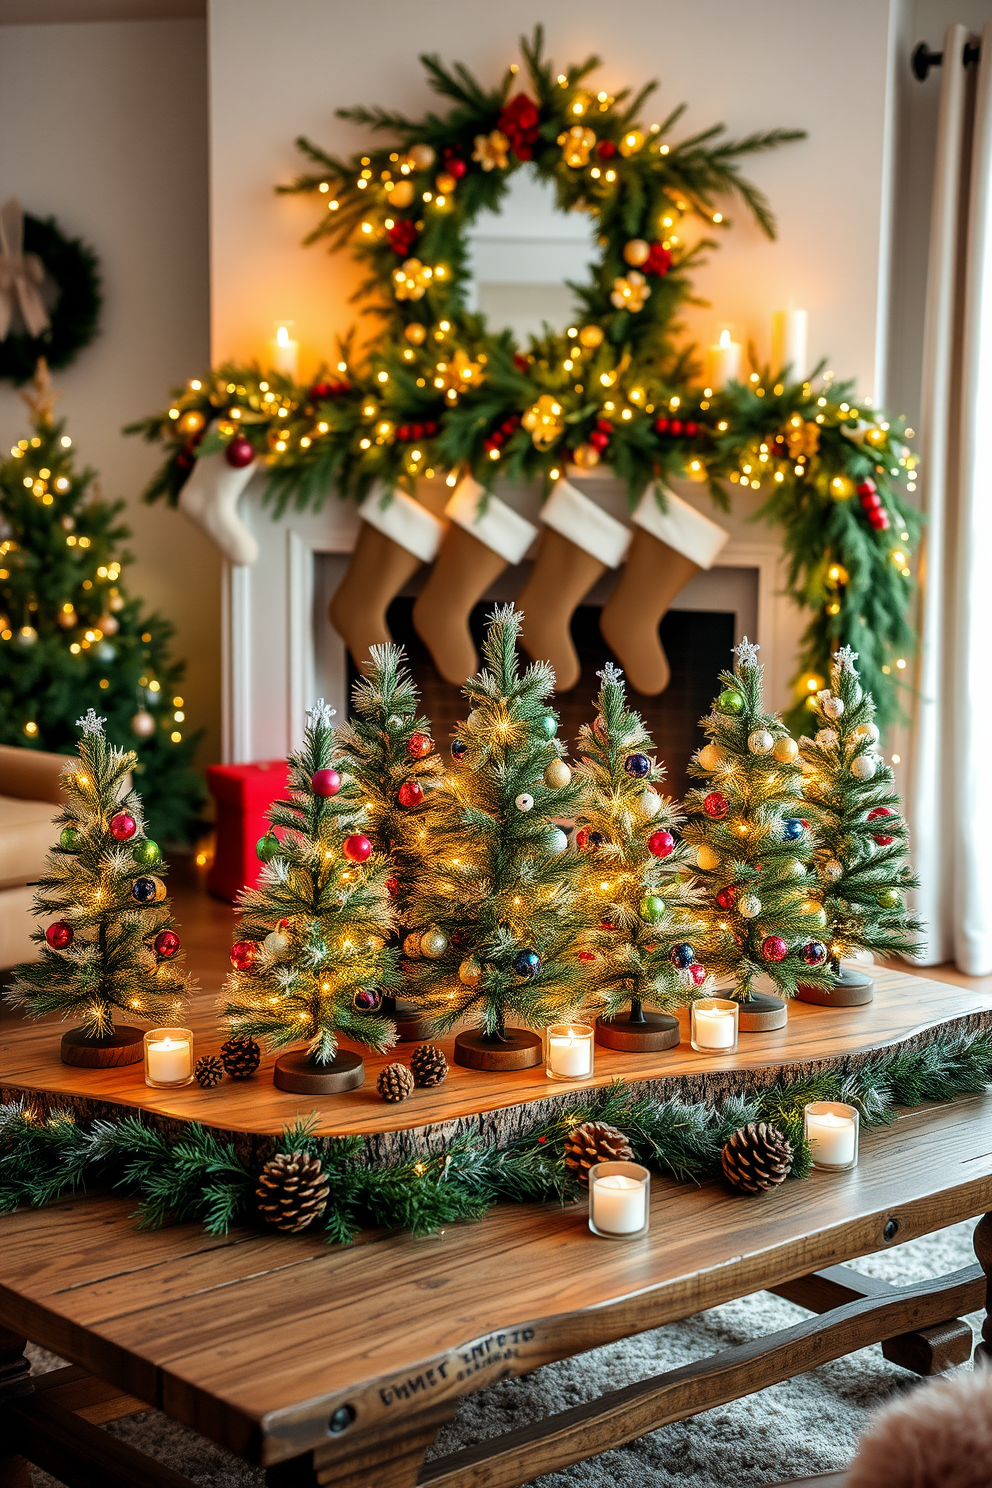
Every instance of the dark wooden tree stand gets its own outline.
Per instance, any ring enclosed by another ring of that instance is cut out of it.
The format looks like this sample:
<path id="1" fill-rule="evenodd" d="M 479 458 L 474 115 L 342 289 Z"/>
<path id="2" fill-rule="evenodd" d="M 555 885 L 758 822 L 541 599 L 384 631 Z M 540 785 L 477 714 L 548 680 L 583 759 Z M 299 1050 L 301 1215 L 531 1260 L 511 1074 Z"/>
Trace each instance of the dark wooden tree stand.
<path id="1" fill-rule="evenodd" d="M 768 993 L 753 992 L 747 999 L 740 1001 L 739 1026 L 740 1032 L 763 1032 L 777 1030 L 786 1026 L 788 1019 L 787 1005 L 783 999 Z"/>
<path id="2" fill-rule="evenodd" d="M 642 1011 L 639 1019 L 632 1012 L 611 1018 L 600 1017 L 596 1019 L 596 1042 L 602 1046 L 626 1052 L 646 1052 L 661 1051 L 679 1046 L 680 1040 L 680 1024 L 677 1018 L 668 1014 L 652 1011 Z"/>
<path id="3" fill-rule="evenodd" d="M 306 1050 L 294 1050 L 280 1056 L 275 1063 L 273 1077 L 274 1083 L 279 1089 L 305 1095 L 330 1095 L 357 1088 L 364 1083 L 365 1069 L 362 1057 L 352 1051 L 339 1048 L 334 1060 L 326 1064 L 317 1064 Z"/>
<path id="4" fill-rule="evenodd" d="M 395 999 L 394 1011 L 390 1014 L 396 1025 L 399 1043 L 428 1041 L 431 1037 L 430 1022 L 416 1005 L 403 999 Z"/>
<path id="5" fill-rule="evenodd" d="M 829 1007 L 854 1007 L 866 1005 L 874 1000 L 874 980 L 865 973 L 843 966 L 834 976 L 834 985 L 828 990 L 801 983 L 797 986 L 796 999 L 812 1004 Z"/>
<path id="6" fill-rule="evenodd" d="M 456 1036 L 454 1047 L 454 1059 L 457 1064 L 474 1069 L 492 1071 L 513 1071 L 538 1066 L 544 1061 L 543 1041 L 540 1035 L 523 1029 L 507 1028 L 502 1039 L 491 1038 L 475 1030 L 462 1032 Z"/>
<path id="7" fill-rule="evenodd" d="M 144 1030 L 132 1026 L 122 1025 L 116 1028 L 113 1034 L 102 1038 L 88 1035 L 78 1028 L 72 1029 L 63 1036 L 61 1043 L 61 1063 L 77 1067 L 96 1068 L 108 1068 L 131 1065 L 142 1061 Z"/>

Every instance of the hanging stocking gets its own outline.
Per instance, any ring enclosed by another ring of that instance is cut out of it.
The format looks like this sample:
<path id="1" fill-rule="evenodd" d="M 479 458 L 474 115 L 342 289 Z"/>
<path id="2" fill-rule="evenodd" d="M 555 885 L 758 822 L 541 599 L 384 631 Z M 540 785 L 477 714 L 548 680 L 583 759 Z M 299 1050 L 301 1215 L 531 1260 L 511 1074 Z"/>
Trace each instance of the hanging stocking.
<path id="1" fill-rule="evenodd" d="M 357 667 L 368 658 L 369 647 L 392 640 L 386 621 L 386 610 L 393 599 L 422 564 L 431 562 L 438 551 L 445 525 L 420 503 L 398 489 L 386 494 L 381 486 L 374 487 L 359 508 L 361 522 L 358 537 L 346 574 L 328 605 L 330 621 L 344 640 Z"/>
<path id="2" fill-rule="evenodd" d="M 178 497 L 179 508 L 215 542 L 229 563 L 235 566 L 249 566 L 258 558 L 258 542 L 237 513 L 239 498 L 257 468 L 257 464 L 253 458 L 247 464 L 234 466 L 229 462 L 227 449 L 198 458 Z M 232 441 L 231 448 L 242 441 Z"/>
<path id="3" fill-rule="evenodd" d="M 537 528 L 496 496 L 489 494 L 469 475 L 458 484 L 444 512 L 451 522 L 426 585 L 415 603 L 412 616 L 415 629 L 428 648 L 442 678 L 458 686 L 478 669 L 478 658 L 469 630 L 470 611 L 497 577 L 509 566 L 520 562 L 537 533 Z"/>
<path id="4" fill-rule="evenodd" d="M 557 482 L 541 513 L 543 529 L 533 570 L 516 602 L 523 614 L 521 642 L 533 660 L 549 660 L 555 672 L 557 691 L 567 692 L 578 683 L 582 668 L 571 637 L 570 622 L 576 607 L 605 571 L 622 563 L 630 541 L 629 529 L 563 478 Z"/>
<path id="5" fill-rule="evenodd" d="M 601 613 L 600 632 L 626 672 L 632 688 L 645 695 L 656 695 L 664 691 L 670 681 L 670 667 L 658 635 L 659 623 L 682 588 L 695 573 L 710 568 L 729 537 L 724 529 L 666 488 L 667 511 L 661 511 L 653 487 L 645 491 L 633 516 L 634 531 L 623 573 Z"/>

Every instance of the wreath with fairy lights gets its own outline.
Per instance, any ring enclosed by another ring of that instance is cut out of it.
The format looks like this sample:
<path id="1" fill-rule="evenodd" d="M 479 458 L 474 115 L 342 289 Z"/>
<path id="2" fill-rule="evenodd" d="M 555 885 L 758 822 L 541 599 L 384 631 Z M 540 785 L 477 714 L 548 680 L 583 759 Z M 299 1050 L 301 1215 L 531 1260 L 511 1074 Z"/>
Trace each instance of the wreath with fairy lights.
<path id="1" fill-rule="evenodd" d="M 377 481 L 390 488 L 469 471 L 488 488 L 496 479 L 553 481 L 569 463 L 587 469 L 603 461 L 627 484 L 632 502 L 652 483 L 689 477 L 707 485 L 723 508 L 737 485 L 763 492 L 761 514 L 783 527 L 790 593 L 812 615 L 803 642 L 796 703 L 821 684 L 836 644 L 853 646 L 883 722 L 898 716 L 896 657 L 913 643 L 907 615 L 913 588 L 910 554 L 920 520 L 901 492 L 914 489 L 916 459 L 903 444 L 903 424 L 857 405 L 851 387 L 796 370 L 754 366 L 747 379 L 718 390 L 703 386 L 696 350 L 678 341 L 677 314 L 692 295 L 691 276 L 731 224 L 722 207 L 736 199 L 770 238 L 775 223 L 765 197 L 739 171 L 742 159 L 802 138 L 802 131 L 775 129 L 732 140 L 721 124 L 675 140 L 682 105 L 657 124 L 644 124 L 641 111 L 657 85 L 610 94 L 590 86 L 597 56 L 559 73 L 543 55 L 543 34 L 521 41 L 525 78 L 513 66 L 488 90 L 464 67 L 422 57 L 430 85 L 450 106 L 416 120 L 386 109 L 355 107 L 338 114 L 387 141 L 347 160 L 327 153 L 305 138 L 296 142 L 313 167 L 279 192 L 314 195 L 322 217 L 305 242 L 350 249 L 368 273 L 358 292 L 381 327 L 360 352 L 353 331 L 309 388 L 256 366 L 225 365 L 177 390 L 169 409 L 129 428 L 167 446 L 170 455 L 145 494 L 175 502 L 195 459 L 239 440 L 265 459 L 274 513 L 321 505 L 331 490 L 360 500 Z M 584 284 L 573 284 L 577 320 L 561 332 L 548 327 L 523 346 L 467 309 L 468 231 L 483 211 L 498 211 L 514 172 L 526 167 L 553 186 L 558 207 L 592 217 L 599 253 Z"/>

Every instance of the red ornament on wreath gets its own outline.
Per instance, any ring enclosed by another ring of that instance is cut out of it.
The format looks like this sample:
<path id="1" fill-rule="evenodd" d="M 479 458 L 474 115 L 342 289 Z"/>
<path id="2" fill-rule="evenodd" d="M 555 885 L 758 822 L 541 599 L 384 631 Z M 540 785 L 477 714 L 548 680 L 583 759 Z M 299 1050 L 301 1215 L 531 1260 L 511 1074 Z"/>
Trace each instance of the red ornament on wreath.
<path id="1" fill-rule="evenodd" d="M 230 958 L 232 966 L 238 971 L 251 972 L 260 953 L 258 942 L 247 940 L 234 943 L 230 950 Z"/>
<path id="2" fill-rule="evenodd" d="M 397 794 L 397 800 L 399 805 L 404 808 L 411 808 L 420 805 L 424 798 L 424 791 L 419 781 L 410 779 L 402 783 Z"/>
<path id="3" fill-rule="evenodd" d="M 775 963 L 783 961 L 788 953 L 787 943 L 780 936 L 768 936 L 762 943 L 761 950 L 763 958 L 767 961 Z"/>
<path id="4" fill-rule="evenodd" d="M 539 135 L 540 114 L 535 104 L 526 94 L 520 93 L 509 100 L 498 117 L 497 127 L 506 137 L 512 150 L 520 161 L 530 161 L 533 157 L 533 147 L 537 142 Z"/>
<path id="5" fill-rule="evenodd" d="M 177 954 L 181 947 L 181 938 L 171 929 L 166 929 L 158 933 L 154 941 L 154 949 L 158 956 L 166 960 L 171 959 Z"/>
<path id="6" fill-rule="evenodd" d="M 722 909 L 729 910 L 733 907 L 737 900 L 739 893 L 738 887 L 729 884 L 719 891 L 716 896 L 717 905 Z"/>
<path id="7" fill-rule="evenodd" d="M 673 259 L 671 252 L 659 242 L 653 242 L 650 247 L 649 256 L 642 262 L 641 270 L 645 275 L 665 276 L 670 269 Z"/>
<path id="8" fill-rule="evenodd" d="M 703 807 L 706 814 L 713 819 L 718 820 L 723 819 L 729 812 L 729 803 L 726 797 L 720 792 L 711 792 L 704 798 Z"/>
<path id="9" fill-rule="evenodd" d="M 428 735 L 421 732 L 415 732 L 410 735 L 407 745 L 407 752 L 410 757 L 417 760 L 425 758 L 431 753 L 434 747 L 434 740 Z"/>
<path id="10" fill-rule="evenodd" d="M 896 813 L 890 808 L 881 806 L 869 811 L 866 820 L 870 822 L 880 817 L 894 816 Z M 894 840 L 893 836 L 880 834 L 872 834 L 874 842 L 880 846 L 886 846 L 891 845 Z"/>
<path id="11" fill-rule="evenodd" d="M 340 790 L 341 784 L 340 774 L 332 768 L 317 770 L 311 778 L 311 788 L 315 794 L 324 797 L 333 797 Z"/>
<path id="12" fill-rule="evenodd" d="M 647 843 L 650 853 L 654 856 L 660 858 L 667 858 L 675 849 L 675 838 L 669 831 L 659 830 L 651 834 Z"/>
<path id="13" fill-rule="evenodd" d="M 112 817 L 109 828 L 111 834 L 117 841 L 127 841 L 136 834 L 137 824 L 133 816 L 125 812 L 119 812 Z"/>
<path id="14" fill-rule="evenodd" d="M 411 249 L 418 235 L 415 223 L 408 219 L 402 219 L 387 230 L 387 237 L 393 251 L 402 258 L 409 257 Z"/>
<path id="15" fill-rule="evenodd" d="M 53 923 L 45 929 L 45 939 L 49 946 L 56 950 L 65 950 L 73 943 L 74 933 L 71 926 L 62 921 Z"/>
<path id="16" fill-rule="evenodd" d="M 347 861 L 354 863 L 361 863 L 366 861 L 372 853 L 372 844 L 369 838 L 363 834 L 359 833 L 351 835 L 345 839 L 342 845 L 342 852 Z"/>
<path id="17" fill-rule="evenodd" d="M 245 468 L 251 464 L 255 457 L 255 452 L 250 442 L 243 433 L 237 433 L 228 444 L 225 451 L 225 457 L 227 462 L 232 468 L 239 469 Z"/>

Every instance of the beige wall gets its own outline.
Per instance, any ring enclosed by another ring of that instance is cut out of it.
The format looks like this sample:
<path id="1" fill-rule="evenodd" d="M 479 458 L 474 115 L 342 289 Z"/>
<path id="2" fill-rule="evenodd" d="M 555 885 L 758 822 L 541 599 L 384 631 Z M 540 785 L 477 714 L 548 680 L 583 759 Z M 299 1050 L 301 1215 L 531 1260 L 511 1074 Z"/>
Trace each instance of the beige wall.
<path id="1" fill-rule="evenodd" d="M 206 364 L 208 355 L 206 43 L 205 22 L 189 19 L 2 27 L 0 31 L 0 194 L 18 194 L 27 212 L 55 216 L 64 231 L 83 236 L 101 260 L 104 294 L 101 337 L 56 379 L 78 457 L 98 470 L 105 495 L 126 498 L 136 563 L 129 573 L 130 586 L 177 625 L 176 652 L 188 659 L 187 716 L 191 724 L 209 729 L 200 762 L 219 758 L 219 560 L 210 542 L 180 516 L 160 506 L 149 508 L 137 499 L 158 459 L 154 449 L 121 434 L 122 425 L 163 405 L 170 387 Z M 26 411 L 8 382 L 0 386 L 0 439 L 5 447 L 22 433 Z"/>

